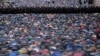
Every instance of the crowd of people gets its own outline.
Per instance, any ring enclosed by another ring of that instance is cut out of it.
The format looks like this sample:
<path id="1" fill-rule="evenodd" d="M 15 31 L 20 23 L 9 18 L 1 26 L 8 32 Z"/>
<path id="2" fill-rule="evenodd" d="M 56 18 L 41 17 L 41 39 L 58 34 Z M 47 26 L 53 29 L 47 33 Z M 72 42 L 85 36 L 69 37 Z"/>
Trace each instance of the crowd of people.
<path id="1" fill-rule="evenodd" d="M 100 56 L 100 39 L 97 39 L 95 32 L 98 29 L 100 29 L 100 15 L 99 13 L 89 14 L 29 14 L 23 13 L 25 14 L 1 14 L 0 17 L 0 56 Z"/>
<path id="2" fill-rule="evenodd" d="M 80 7 L 81 6 L 82 7 L 87 6 L 88 8 L 89 5 L 88 0 L 9 0 L 11 1 L 7 0 L 10 1 L 2 4 L 1 3 L 2 7 L 15 7 L 13 8 L 20 7 Z"/>

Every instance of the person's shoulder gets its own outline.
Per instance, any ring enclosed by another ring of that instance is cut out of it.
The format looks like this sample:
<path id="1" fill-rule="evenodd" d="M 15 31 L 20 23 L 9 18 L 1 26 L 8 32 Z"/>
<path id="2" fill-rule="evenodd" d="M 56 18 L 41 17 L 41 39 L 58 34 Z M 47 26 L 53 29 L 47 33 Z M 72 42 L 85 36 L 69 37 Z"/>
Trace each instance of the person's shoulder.
<path id="1" fill-rule="evenodd" d="M 96 56 L 100 56 L 100 54 L 95 54 L 97 55 L 93 55 Z"/>
<path id="2" fill-rule="evenodd" d="M 20 56 L 30 56 L 27 54 L 19 54 L 21 55 L 17 55 Z"/>
<path id="3" fill-rule="evenodd" d="M 24 54 L 24 56 L 30 56 L 28 54 Z"/>
<path id="4" fill-rule="evenodd" d="M 0 56 L 7 56 L 7 54 L 0 54 Z"/>

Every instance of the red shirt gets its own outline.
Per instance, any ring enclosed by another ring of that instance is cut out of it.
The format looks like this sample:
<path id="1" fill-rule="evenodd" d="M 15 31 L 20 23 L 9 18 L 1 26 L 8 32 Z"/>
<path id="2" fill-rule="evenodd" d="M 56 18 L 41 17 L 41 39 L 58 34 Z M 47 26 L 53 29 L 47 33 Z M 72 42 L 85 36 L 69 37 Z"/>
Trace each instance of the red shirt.
<path id="1" fill-rule="evenodd" d="M 83 56 L 83 53 L 81 52 L 76 52 L 72 55 L 75 56 Z"/>
<path id="2" fill-rule="evenodd" d="M 97 29 L 96 32 L 99 33 L 100 33 L 100 29 Z"/>

